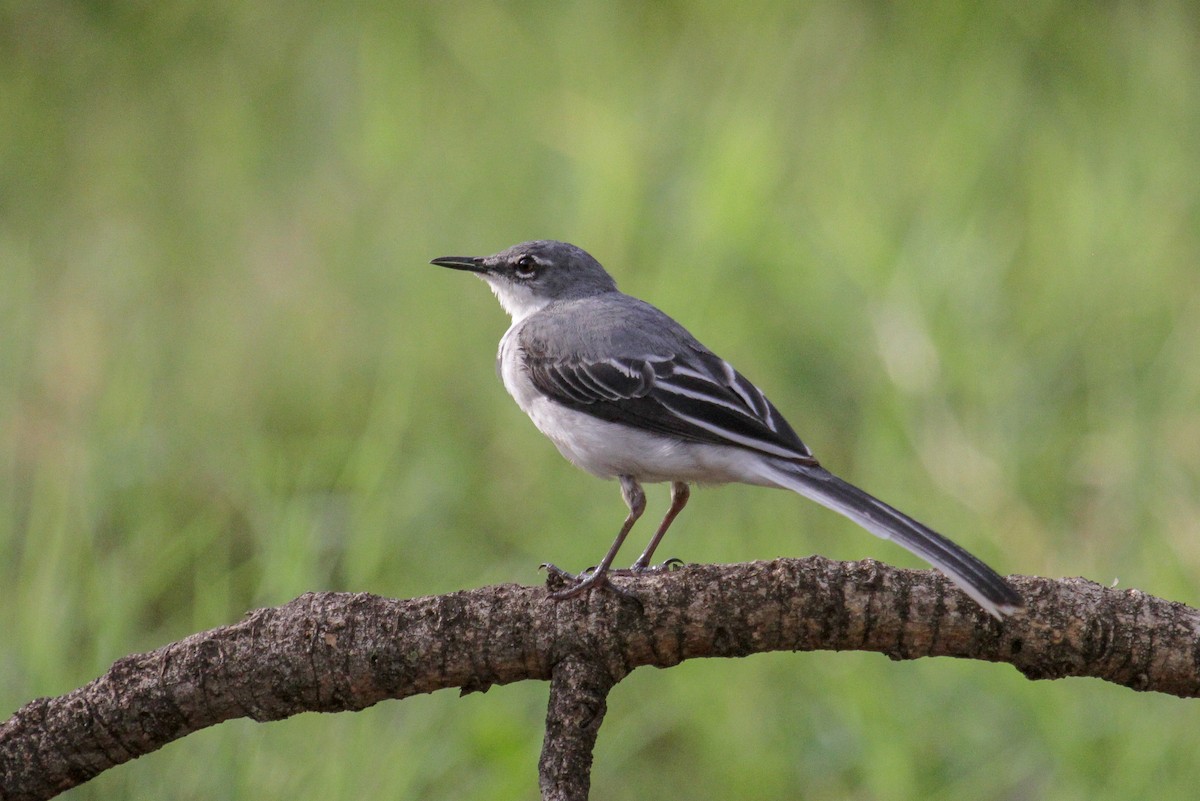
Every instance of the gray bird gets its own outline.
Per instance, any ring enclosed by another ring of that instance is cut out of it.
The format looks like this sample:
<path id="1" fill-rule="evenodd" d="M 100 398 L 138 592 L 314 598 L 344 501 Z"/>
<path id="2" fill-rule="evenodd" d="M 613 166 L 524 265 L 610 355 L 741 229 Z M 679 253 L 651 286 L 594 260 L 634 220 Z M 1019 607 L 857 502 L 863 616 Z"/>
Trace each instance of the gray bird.
<path id="1" fill-rule="evenodd" d="M 598 566 L 573 580 L 569 588 L 551 595 L 557 599 L 571 598 L 607 582 L 607 572 L 630 530 L 646 508 L 642 482 L 671 482 L 671 506 L 643 553 L 628 571 L 635 574 L 649 571 L 654 550 L 689 498 L 689 483 L 741 483 L 792 490 L 843 515 L 879 537 L 893 541 L 940 569 L 987 612 L 999 619 L 1023 605 L 1018 593 L 986 564 L 947 538 L 824 469 L 764 393 L 657 307 L 618 291 L 615 281 L 591 255 L 574 245 L 550 240 L 524 242 L 488 257 L 440 257 L 431 264 L 472 272 L 486 281 L 513 322 L 498 346 L 498 373 L 517 404 L 568 460 L 597 477 L 617 479 L 629 513 L 611 547 Z"/>

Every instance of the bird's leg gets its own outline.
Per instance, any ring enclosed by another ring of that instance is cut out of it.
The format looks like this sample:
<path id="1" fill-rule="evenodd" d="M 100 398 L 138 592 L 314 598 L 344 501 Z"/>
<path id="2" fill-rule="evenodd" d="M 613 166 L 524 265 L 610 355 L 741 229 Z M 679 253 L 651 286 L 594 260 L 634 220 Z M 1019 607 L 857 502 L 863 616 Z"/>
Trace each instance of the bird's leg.
<path id="1" fill-rule="evenodd" d="M 645 495 L 639 483 L 632 476 L 622 475 L 619 479 L 622 495 L 629 509 L 629 513 L 615 540 L 601 562 L 586 576 L 581 575 L 573 586 L 561 591 L 550 593 L 549 597 L 555 600 L 563 600 L 575 597 L 584 593 L 595 587 L 607 585 L 607 573 L 619 550 L 632 527 L 644 512 L 646 503 Z M 548 564 L 547 569 L 553 572 L 558 569 Z"/>
<path id="2" fill-rule="evenodd" d="M 686 482 L 672 482 L 671 505 L 651 540 L 645 550 L 629 569 L 633 573 L 641 573 L 649 570 L 652 557 L 654 553 L 671 524 L 686 505 L 690 497 L 690 490 Z M 668 560 L 664 567 L 670 564 L 672 560 Z"/>

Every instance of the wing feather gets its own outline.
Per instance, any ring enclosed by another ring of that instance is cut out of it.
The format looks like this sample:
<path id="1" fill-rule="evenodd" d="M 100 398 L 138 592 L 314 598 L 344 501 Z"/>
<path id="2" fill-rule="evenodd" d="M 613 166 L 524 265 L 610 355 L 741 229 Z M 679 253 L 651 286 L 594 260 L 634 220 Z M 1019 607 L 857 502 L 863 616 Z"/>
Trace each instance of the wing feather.
<path id="1" fill-rule="evenodd" d="M 522 343 L 523 364 L 535 386 L 555 402 L 609 421 L 634 426 L 655 433 L 674 436 L 694 442 L 743 447 L 784 458 L 811 460 L 811 452 L 761 391 L 728 364 L 709 351 L 694 347 L 685 353 L 590 360 L 579 358 L 559 358 L 532 343 Z"/>

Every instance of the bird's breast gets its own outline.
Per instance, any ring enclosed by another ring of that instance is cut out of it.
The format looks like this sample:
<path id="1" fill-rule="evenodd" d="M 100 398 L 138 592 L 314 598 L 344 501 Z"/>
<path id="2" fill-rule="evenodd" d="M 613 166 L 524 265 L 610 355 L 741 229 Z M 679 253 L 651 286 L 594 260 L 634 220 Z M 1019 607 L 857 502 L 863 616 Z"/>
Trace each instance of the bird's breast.
<path id="1" fill-rule="evenodd" d="M 519 344 L 518 333 L 521 324 L 517 322 L 512 325 L 500 341 L 497 356 L 498 373 L 506 389 L 524 412 L 532 417 L 532 406 L 540 394 L 532 382 L 524 366 L 523 357 Z"/>

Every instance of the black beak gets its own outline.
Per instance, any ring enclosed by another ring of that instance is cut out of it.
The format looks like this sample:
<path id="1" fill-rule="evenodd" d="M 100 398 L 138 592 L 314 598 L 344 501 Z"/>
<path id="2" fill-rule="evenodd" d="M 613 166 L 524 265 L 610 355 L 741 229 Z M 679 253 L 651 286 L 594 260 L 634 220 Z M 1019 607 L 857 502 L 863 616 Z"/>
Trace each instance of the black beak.
<path id="1" fill-rule="evenodd" d="M 433 259 L 430 264 L 482 274 L 488 272 L 487 268 L 483 264 L 483 258 L 477 257 L 448 256 Z"/>

